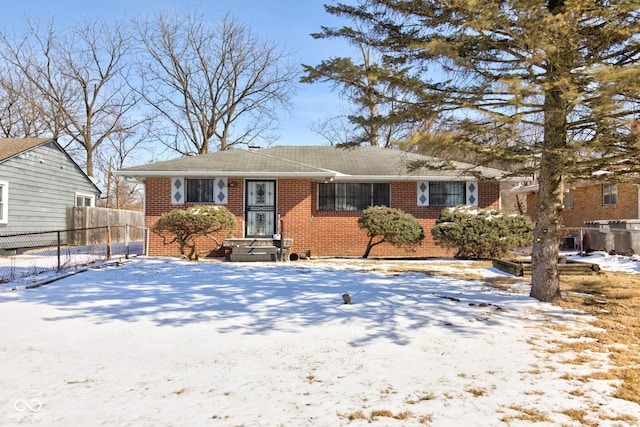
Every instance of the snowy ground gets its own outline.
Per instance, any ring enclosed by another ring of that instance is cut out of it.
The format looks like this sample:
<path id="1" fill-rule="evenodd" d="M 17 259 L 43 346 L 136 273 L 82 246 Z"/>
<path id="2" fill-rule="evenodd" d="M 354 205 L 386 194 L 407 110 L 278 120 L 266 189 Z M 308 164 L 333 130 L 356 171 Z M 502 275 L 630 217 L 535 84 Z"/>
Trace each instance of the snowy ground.
<path id="1" fill-rule="evenodd" d="M 611 398 L 612 384 L 603 380 L 579 381 L 577 377 L 608 368 L 604 356 L 587 365 L 565 363 L 576 355 L 548 352 L 552 340 L 570 340 L 561 333 L 544 327 L 548 323 L 568 323 L 573 331 L 588 328 L 589 317 L 530 299 L 521 286 L 505 292 L 482 283 L 420 273 L 377 273 L 343 261 L 301 261 L 289 263 L 191 263 L 165 258 L 137 258 L 122 266 L 85 271 L 36 289 L 10 289 L 11 282 L 0 287 L 0 425 L 83 426 L 371 426 L 493 426 L 544 425 L 580 426 L 569 415 L 574 411 L 586 411 L 587 419 L 600 426 L 637 425 L 629 416 L 640 417 L 640 405 Z M 452 260 L 444 269 L 470 269 L 467 263 Z M 493 277 L 503 274 L 489 268 L 479 273 Z M 343 305 L 342 294 L 349 293 L 353 304 Z M 601 253 L 587 260 L 607 260 Z"/>

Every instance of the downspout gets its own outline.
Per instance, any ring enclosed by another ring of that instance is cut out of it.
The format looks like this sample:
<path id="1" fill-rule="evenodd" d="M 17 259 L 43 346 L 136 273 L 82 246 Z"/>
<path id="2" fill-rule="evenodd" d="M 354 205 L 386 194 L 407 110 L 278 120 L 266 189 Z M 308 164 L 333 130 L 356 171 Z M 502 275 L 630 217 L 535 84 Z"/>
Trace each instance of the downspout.
<path id="1" fill-rule="evenodd" d="M 636 219 L 640 219 L 640 184 L 634 184 L 637 188 L 638 192 L 637 199 L 637 214 Z"/>

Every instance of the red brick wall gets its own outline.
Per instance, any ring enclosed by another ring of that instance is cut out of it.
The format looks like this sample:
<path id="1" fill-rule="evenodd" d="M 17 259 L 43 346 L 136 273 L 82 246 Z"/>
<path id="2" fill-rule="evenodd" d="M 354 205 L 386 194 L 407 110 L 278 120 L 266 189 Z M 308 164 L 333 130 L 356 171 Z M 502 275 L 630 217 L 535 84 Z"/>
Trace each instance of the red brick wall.
<path id="1" fill-rule="evenodd" d="M 603 196 L 601 184 L 590 185 L 577 187 L 572 190 L 573 194 L 573 208 L 564 208 L 562 215 L 564 227 L 584 227 L 584 221 L 634 219 L 638 219 L 638 187 L 632 184 L 618 184 L 618 205 L 603 205 Z M 536 205 L 538 198 L 538 194 L 531 194 L 527 196 L 527 213 L 535 222 L 536 214 Z"/>
<path id="2" fill-rule="evenodd" d="M 161 215 L 174 209 L 188 209 L 193 204 L 182 204 L 175 205 L 171 203 L 171 178 L 167 177 L 148 177 L 145 181 L 145 221 L 146 225 L 150 230 Z M 243 211 L 243 192 L 244 184 L 242 180 L 234 179 L 230 179 L 229 182 L 236 181 L 238 186 L 228 188 L 228 196 L 229 204 L 224 206 L 236 215 L 237 228 L 233 233 L 233 237 L 242 237 L 244 228 Z M 151 231 L 149 232 L 149 255 L 154 256 L 179 256 L 179 247 L 177 243 L 168 245 L 164 245 L 161 237 Z M 196 246 L 198 250 L 206 251 L 214 249 L 215 243 L 206 238 L 196 240 Z M 224 251 L 218 250 L 211 255 L 222 256 Z M 220 235 L 215 237 L 221 240 L 224 236 Z"/>
<path id="3" fill-rule="evenodd" d="M 317 211 L 317 186 L 314 182 L 312 186 L 312 197 L 313 217 L 311 251 L 311 256 L 362 256 L 366 248 L 368 238 L 365 230 L 359 230 L 357 222 L 360 212 L 323 212 Z M 425 238 L 420 245 L 414 248 L 398 248 L 386 243 L 376 246 L 372 250 L 370 257 L 419 257 L 452 256 L 453 252 L 435 245 L 429 231 L 434 225 L 442 209 L 438 207 L 417 207 L 417 187 L 415 182 L 394 182 L 391 186 L 391 204 L 393 208 L 400 209 L 414 216 L 420 223 L 425 231 Z M 495 182 L 482 182 L 479 188 L 479 202 L 481 207 L 499 208 L 499 184 Z"/>
<path id="4" fill-rule="evenodd" d="M 283 224 L 284 238 L 293 238 L 293 246 L 291 249 L 292 253 L 303 253 L 308 256 L 310 255 L 311 237 L 311 181 L 308 179 L 278 179 L 278 200 L 277 209 Z"/>
<path id="5" fill-rule="evenodd" d="M 278 201 L 277 209 L 284 226 L 284 236 L 293 239 L 292 253 L 303 253 L 309 256 L 362 256 L 366 247 L 368 239 L 366 231 L 358 229 L 357 220 L 360 216 L 360 212 L 322 212 L 317 210 L 317 184 L 308 179 L 279 179 L 277 183 Z M 454 253 L 434 245 L 430 231 L 443 208 L 417 206 L 417 187 L 415 182 L 393 182 L 391 186 L 391 206 L 413 215 L 421 223 L 426 236 L 421 245 L 413 249 L 397 248 L 386 243 L 373 247 L 370 257 L 417 257 L 450 256 Z M 170 199 L 170 178 L 151 178 L 146 179 L 146 226 L 151 227 L 161 214 L 177 208 L 185 209 L 190 205 L 172 205 Z M 235 215 L 238 225 L 233 237 L 243 237 L 244 233 L 243 209 L 244 205 L 243 196 L 244 184 L 243 180 L 229 178 L 230 182 L 235 181 L 239 184 L 228 189 L 229 204 L 225 206 Z M 479 207 L 499 208 L 499 184 L 495 182 L 482 182 L 479 186 Z M 153 256 L 175 256 L 179 254 L 177 245 L 163 246 L 160 238 L 151 232 L 149 254 Z M 202 241 L 200 247 L 212 246 L 210 242 Z"/>

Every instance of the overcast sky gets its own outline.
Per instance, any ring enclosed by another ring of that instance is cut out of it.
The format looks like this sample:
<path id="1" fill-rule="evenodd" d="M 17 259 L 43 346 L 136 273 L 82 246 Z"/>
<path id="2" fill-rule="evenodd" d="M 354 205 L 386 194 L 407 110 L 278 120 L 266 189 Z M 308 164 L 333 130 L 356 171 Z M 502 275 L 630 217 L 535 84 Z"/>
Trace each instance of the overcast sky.
<path id="1" fill-rule="evenodd" d="M 100 1 L 76 0 L 0 0 L 2 7 L 0 15 L 0 26 L 3 30 L 21 32 L 26 16 L 44 22 L 52 20 L 58 25 L 67 25 L 72 22 L 98 17 L 126 19 L 161 11 L 182 10 L 186 8 L 197 8 L 213 18 L 229 13 L 262 37 L 275 42 L 284 49 L 291 52 L 293 61 L 302 64 L 315 65 L 333 55 L 346 55 L 347 48 L 337 40 L 314 40 L 309 34 L 320 31 L 320 26 L 339 26 L 345 23 L 326 13 L 323 4 L 334 4 L 336 0 L 104 0 Z M 328 85 L 299 84 L 293 110 L 282 119 L 277 145 L 325 145 L 326 141 L 311 130 L 311 125 L 333 115 L 340 110 L 338 94 L 331 92 Z M 343 0 L 342 3 L 354 3 L 350 0 Z"/>

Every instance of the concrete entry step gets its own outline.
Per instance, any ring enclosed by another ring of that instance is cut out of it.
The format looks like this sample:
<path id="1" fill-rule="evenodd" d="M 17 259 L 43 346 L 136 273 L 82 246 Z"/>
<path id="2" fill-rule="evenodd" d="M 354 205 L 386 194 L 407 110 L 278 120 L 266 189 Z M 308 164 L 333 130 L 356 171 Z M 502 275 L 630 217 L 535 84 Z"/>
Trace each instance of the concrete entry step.
<path id="1" fill-rule="evenodd" d="M 258 262 L 260 261 L 264 262 L 277 261 L 277 259 L 279 248 L 272 246 L 240 246 L 232 248 L 232 252 L 229 256 L 229 260 L 233 262 L 249 262 L 253 261 Z"/>

